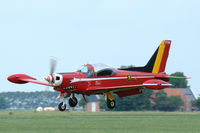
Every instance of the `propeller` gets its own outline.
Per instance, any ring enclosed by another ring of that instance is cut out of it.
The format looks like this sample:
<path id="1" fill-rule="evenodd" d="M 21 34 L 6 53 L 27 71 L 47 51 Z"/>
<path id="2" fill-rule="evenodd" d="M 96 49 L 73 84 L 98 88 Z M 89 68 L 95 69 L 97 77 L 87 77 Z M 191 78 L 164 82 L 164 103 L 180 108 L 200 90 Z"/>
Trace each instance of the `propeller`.
<path id="1" fill-rule="evenodd" d="M 55 71 L 56 66 L 57 62 L 57 58 L 53 56 L 51 56 L 50 59 L 50 75 L 54 75 L 53 74 Z M 44 91 L 44 98 L 43 99 L 46 103 L 47 101 L 47 105 L 49 102 L 48 98 L 49 100 L 49 95 L 50 91 L 49 86 L 47 86 Z M 45 81 L 46 79 L 49 83 L 50 80 L 48 75 L 46 78 L 45 76 Z"/>
<path id="2" fill-rule="evenodd" d="M 54 78 L 53 74 L 54 74 L 57 62 L 57 60 L 56 62 L 57 58 L 52 56 L 50 58 L 50 74 L 44 78 L 46 79 L 45 80 L 49 82 L 50 84 L 53 83 L 54 82 Z M 54 84 L 52 84 L 52 85 L 53 85 Z"/>
<path id="3" fill-rule="evenodd" d="M 50 62 L 50 75 L 52 75 L 55 71 L 56 66 L 57 62 L 57 58 L 52 56 L 51 55 Z"/>

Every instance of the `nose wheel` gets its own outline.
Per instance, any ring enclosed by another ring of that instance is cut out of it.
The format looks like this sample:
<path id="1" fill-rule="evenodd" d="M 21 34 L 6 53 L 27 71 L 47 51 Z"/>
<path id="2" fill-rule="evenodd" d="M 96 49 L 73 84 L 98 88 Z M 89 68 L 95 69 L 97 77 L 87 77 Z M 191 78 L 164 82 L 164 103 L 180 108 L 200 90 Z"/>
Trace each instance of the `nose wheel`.
<path id="1" fill-rule="evenodd" d="M 65 111 L 66 109 L 66 103 L 64 102 L 64 98 L 70 97 L 68 102 L 70 107 L 75 107 L 77 105 L 78 101 L 77 99 L 74 95 L 74 93 L 70 94 L 71 93 L 63 93 L 65 94 L 60 94 L 59 98 L 63 97 L 63 101 L 58 105 L 58 109 L 61 111 Z"/>
<path id="2" fill-rule="evenodd" d="M 58 109 L 61 111 L 65 111 L 66 109 L 66 104 L 63 102 L 62 102 L 58 105 Z"/>
<path id="3" fill-rule="evenodd" d="M 64 97 L 63 98 L 62 102 L 58 105 L 58 109 L 61 111 L 65 111 L 66 109 L 66 103 L 64 102 L 64 98 L 70 97 L 68 102 L 70 107 L 75 107 L 77 105 L 78 101 L 73 92 L 72 94 L 68 93 L 70 94 L 67 93 L 63 93 L 65 94 L 60 94 L 60 96 L 58 98 Z"/>

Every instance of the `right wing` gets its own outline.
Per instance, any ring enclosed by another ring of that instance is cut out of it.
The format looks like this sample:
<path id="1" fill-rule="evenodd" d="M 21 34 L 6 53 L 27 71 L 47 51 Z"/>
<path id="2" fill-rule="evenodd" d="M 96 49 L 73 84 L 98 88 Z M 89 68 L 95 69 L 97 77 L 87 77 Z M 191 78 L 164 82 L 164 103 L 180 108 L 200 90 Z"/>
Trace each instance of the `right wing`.
<path id="1" fill-rule="evenodd" d="M 10 76 L 7 78 L 10 82 L 12 82 L 18 84 L 24 84 L 29 82 L 39 84 L 49 86 L 53 86 L 47 82 L 42 81 L 38 81 L 38 80 L 34 78 L 24 74 L 15 74 Z"/>

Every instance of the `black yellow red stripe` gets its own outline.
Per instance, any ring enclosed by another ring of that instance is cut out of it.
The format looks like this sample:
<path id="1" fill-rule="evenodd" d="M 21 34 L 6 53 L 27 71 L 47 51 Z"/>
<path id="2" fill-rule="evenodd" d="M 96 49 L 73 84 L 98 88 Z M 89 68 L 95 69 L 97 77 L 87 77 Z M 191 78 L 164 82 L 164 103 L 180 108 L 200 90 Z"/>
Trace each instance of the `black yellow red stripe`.
<path id="1" fill-rule="evenodd" d="M 164 72 L 165 70 L 166 65 L 168 56 L 169 55 L 169 51 L 171 42 L 170 40 L 165 40 L 164 45 L 165 45 L 165 49 L 163 55 L 161 63 L 159 70 L 159 72 Z"/>
<path id="2" fill-rule="evenodd" d="M 156 58 L 153 68 L 152 73 L 158 73 L 160 68 L 161 63 L 165 49 L 164 41 L 165 43 L 164 39 L 159 46 L 158 52 Z"/>

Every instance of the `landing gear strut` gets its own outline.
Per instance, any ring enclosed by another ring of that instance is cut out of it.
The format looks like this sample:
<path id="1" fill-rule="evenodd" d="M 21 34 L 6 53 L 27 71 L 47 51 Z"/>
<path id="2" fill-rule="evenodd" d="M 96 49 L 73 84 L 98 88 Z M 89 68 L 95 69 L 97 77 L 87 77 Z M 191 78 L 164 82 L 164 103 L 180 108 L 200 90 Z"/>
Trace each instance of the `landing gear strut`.
<path id="1" fill-rule="evenodd" d="M 113 109 L 114 108 L 116 104 L 114 98 L 109 91 L 108 93 L 107 91 L 107 106 L 109 109 Z"/>

